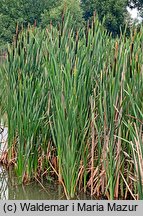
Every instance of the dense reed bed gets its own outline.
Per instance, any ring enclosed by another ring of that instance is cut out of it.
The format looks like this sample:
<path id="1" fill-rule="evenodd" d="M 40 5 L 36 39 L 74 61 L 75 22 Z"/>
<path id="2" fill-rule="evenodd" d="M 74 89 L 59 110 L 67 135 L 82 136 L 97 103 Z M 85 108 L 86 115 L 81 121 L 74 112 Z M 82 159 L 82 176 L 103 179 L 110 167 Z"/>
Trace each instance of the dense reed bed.
<path id="1" fill-rule="evenodd" d="M 119 38 L 114 39 L 108 34 L 94 15 L 92 23 L 87 22 L 86 28 L 74 31 L 69 25 L 70 15 L 65 20 L 64 16 L 61 24 L 56 28 L 51 25 L 45 30 L 41 30 L 35 27 L 29 27 L 26 31 L 17 29 L 13 44 L 8 46 L 7 59 L 0 69 L 0 102 L 1 114 L 7 117 L 6 123 L 9 131 L 8 138 L 8 156 L 3 160 L 9 164 L 13 164 L 20 182 L 27 182 L 34 178 L 38 180 L 45 178 L 48 180 L 51 176 L 61 184 L 68 199 L 73 198 L 83 189 L 85 193 L 90 192 L 92 196 L 100 197 L 104 195 L 109 199 L 143 199 L 143 104 L 142 100 L 143 88 L 143 28 L 137 33 L 135 29 L 131 30 L 130 37 L 126 38 L 125 33 L 121 34 Z"/>

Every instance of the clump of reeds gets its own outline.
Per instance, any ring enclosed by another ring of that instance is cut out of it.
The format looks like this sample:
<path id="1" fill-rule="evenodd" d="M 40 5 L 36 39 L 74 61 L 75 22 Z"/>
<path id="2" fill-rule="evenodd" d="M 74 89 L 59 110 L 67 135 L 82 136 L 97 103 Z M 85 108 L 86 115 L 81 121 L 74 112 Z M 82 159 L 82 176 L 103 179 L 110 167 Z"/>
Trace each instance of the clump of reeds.
<path id="1" fill-rule="evenodd" d="M 68 26 L 70 16 L 65 17 L 56 29 L 51 23 L 46 30 L 40 30 L 35 27 L 30 27 L 26 30 L 19 31 L 17 26 L 16 36 L 12 45 L 8 45 L 7 62 L 0 68 L 0 86 L 3 91 L 1 95 L 1 107 L 7 116 L 8 132 L 9 130 L 8 140 L 9 160 L 13 158 L 15 169 L 20 181 L 26 182 L 33 178 L 39 179 L 46 176 L 55 174 L 60 182 L 63 186 L 67 198 L 72 198 L 83 189 L 85 193 L 90 190 L 92 196 L 99 197 L 103 195 L 110 199 L 125 198 L 141 199 L 143 195 L 142 187 L 143 183 L 143 149 L 142 145 L 143 105 L 141 98 L 143 90 L 142 55 L 142 49 L 143 29 L 138 33 L 132 29 L 131 36 L 125 39 L 125 34 L 121 34 L 120 38 L 113 39 L 105 30 L 94 15 L 92 23 L 87 23 L 86 28 L 75 31 Z"/>

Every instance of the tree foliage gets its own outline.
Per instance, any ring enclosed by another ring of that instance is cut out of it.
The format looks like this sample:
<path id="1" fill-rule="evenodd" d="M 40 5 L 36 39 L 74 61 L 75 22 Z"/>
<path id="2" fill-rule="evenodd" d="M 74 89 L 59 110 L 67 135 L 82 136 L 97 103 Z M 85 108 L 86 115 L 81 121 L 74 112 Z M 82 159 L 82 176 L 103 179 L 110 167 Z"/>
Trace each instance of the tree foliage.
<path id="1" fill-rule="evenodd" d="M 82 25 L 83 21 L 83 14 L 81 6 L 79 0 L 62 0 L 61 2 L 60 0 L 56 7 L 51 8 L 51 10 L 45 10 L 43 14 L 42 15 L 42 27 L 43 27 L 47 26 L 52 20 L 52 24 L 55 25 L 61 22 L 62 17 L 62 13 L 66 11 L 67 14 L 69 12 L 72 18 L 70 23 L 72 26 L 74 25 L 78 27 Z"/>
<path id="2" fill-rule="evenodd" d="M 0 46 L 7 42 L 11 42 L 13 37 L 15 33 L 16 24 L 22 25 L 27 28 L 28 23 L 33 24 L 36 19 L 37 26 L 41 26 L 44 27 L 48 25 L 51 20 L 54 26 L 59 22 L 61 22 L 61 17 L 62 11 L 66 9 L 66 10 L 70 12 L 72 18 L 70 23 L 72 26 L 75 25 L 79 28 L 82 24 L 93 16 L 93 12 L 96 11 L 101 22 L 105 18 L 105 26 L 107 30 L 111 32 L 115 35 L 119 34 L 120 28 L 124 26 L 127 13 L 127 5 L 131 7 L 137 7 L 140 11 L 143 7 L 143 0 L 100 0 L 40 0 L 1 0 L 0 7 Z"/>
<path id="3" fill-rule="evenodd" d="M 129 6 L 133 7 L 137 7 L 140 11 L 143 7 L 143 0 L 129 0 Z"/>
<path id="4" fill-rule="evenodd" d="M 111 0 L 101 0 L 103 1 L 95 0 L 82 0 L 82 6 L 84 10 L 84 16 L 86 20 L 90 18 L 93 14 L 93 11 L 96 11 L 101 22 L 104 18 L 105 20 L 105 26 L 108 31 L 113 33 L 113 35 L 115 35 L 119 34 L 120 30 L 120 27 L 123 27 L 125 23 L 126 7 L 128 3 L 128 1 L 126 0 L 117 0 L 119 1 Z"/>
<path id="5" fill-rule="evenodd" d="M 41 15 L 46 8 L 47 11 L 56 6 L 56 4 L 54 0 L 7 0 L 1 0 L 0 15 L 0 45 L 6 42 L 11 42 L 12 38 L 15 32 L 16 25 L 18 22 L 20 26 L 21 25 L 23 24 L 25 28 L 28 24 L 28 23 L 33 24 L 36 19 L 37 26 L 38 25 L 40 25 L 41 21 Z"/>

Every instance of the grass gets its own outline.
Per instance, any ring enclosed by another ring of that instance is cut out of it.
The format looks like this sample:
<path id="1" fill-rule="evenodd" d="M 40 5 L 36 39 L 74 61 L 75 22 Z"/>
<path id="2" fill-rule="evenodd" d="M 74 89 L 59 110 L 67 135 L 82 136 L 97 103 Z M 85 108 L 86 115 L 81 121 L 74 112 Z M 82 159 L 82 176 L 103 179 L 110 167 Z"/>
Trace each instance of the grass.
<path id="1" fill-rule="evenodd" d="M 91 196 L 99 197 L 104 195 L 109 199 L 119 198 L 126 199 L 143 199 L 143 149 L 142 145 L 143 105 L 141 97 L 143 92 L 142 49 L 143 29 L 141 28 L 138 32 L 133 28 L 130 35 L 127 39 L 124 32 L 119 38 L 113 39 L 99 22 L 95 16 L 90 26 L 87 22 L 86 29 L 80 29 L 76 32 L 68 25 L 70 17 L 68 14 L 63 23 L 56 28 L 51 25 L 44 30 L 33 27 L 18 32 L 18 27 L 16 34 L 15 39 L 12 45 L 8 45 L 7 58 L 6 62 L 0 67 L 0 89 L 1 87 L 0 101 L 1 115 L 6 114 L 9 133 L 8 136 L 8 162 L 13 164 L 20 182 L 27 182 L 34 178 L 38 179 L 54 177 L 63 186 L 67 199 L 73 198 L 82 190 L 86 192 L 90 191 Z"/>

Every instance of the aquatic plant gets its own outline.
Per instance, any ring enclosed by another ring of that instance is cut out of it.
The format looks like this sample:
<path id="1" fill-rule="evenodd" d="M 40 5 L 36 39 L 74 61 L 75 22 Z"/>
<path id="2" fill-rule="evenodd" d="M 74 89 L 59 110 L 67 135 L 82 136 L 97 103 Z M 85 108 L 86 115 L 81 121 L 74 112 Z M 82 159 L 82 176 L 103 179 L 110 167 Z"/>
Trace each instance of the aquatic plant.
<path id="1" fill-rule="evenodd" d="M 62 24 L 61 22 L 56 29 L 51 23 L 44 31 L 30 25 L 27 30 L 19 31 L 17 26 L 16 34 L 12 45 L 8 45 L 7 55 L 7 59 L 0 69 L 0 87 L 2 91 L 0 95 L 0 108 L 7 117 L 8 131 L 8 161 L 13 163 L 17 174 L 21 182 L 26 182 L 33 178 L 40 179 L 44 177 L 57 176 L 58 180 L 63 186 L 67 199 L 72 198 L 83 189 L 85 193 L 90 190 L 91 196 L 95 195 L 99 197 L 105 195 L 108 199 L 121 198 L 125 198 L 142 199 L 143 195 L 142 187 L 143 183 L 143 169 L 142 132 L 143 104 L 141 98 L 143 90 L 142 55 L 142 50 L 143 28 L 138 33 L 133 28 L 129 37 L 125 36 L 126 32 L 123 32 L 119 38 L 113 39 L 99 22 L 97 17 L 93 16 L 92 23 L 87 22 L 86 28 L 79 29 L 75 31 L 68 26 L 70 15 L 63 15 Z"/>

